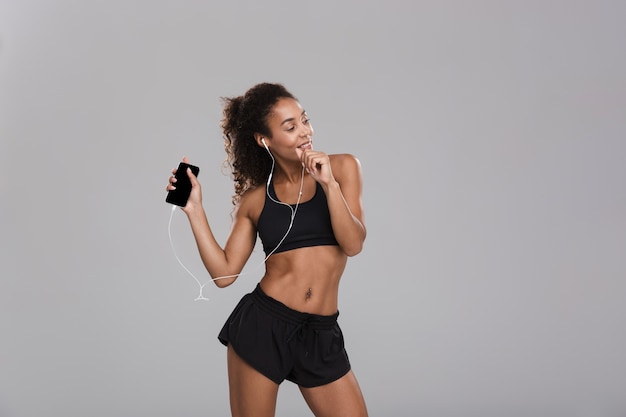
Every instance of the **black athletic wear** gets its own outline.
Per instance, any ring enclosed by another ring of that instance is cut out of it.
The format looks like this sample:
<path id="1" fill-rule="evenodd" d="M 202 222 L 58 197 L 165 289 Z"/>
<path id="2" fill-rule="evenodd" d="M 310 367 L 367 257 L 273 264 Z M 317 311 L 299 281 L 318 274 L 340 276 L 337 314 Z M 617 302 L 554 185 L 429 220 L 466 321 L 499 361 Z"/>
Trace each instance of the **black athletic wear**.
<path id="1" fill-rule="evenodd" d="M 277 384 L 286 379 L 304 387 L 313 387 L 327 384 L 340 378 L 350 371 L 350 363 L 344 347 L 343 335 L 337 321 L 339 313 L 329 316 L 310 314 L 297 311 L 270 297 L 257 285 L 256 289 L 243 297 L 230 316 L 219 334 L 218 339 L 225 345 L 229 344 L 241 358 L 254 368 Z"/>
<path id="2" fill-rule="evenodd" d="M 279 201 L 271 181 L 266 194 L 264 206 L 257 223 L 257 230 L 267 257 L 271 252 L 278 253 L 304 247 L 327 245 L 338 245 L 333 232 L 326 196 L 320 184 L 316 182 L 316 190 L 312 199 L 298 205 L 292 228 L 281 244 L 280 242 L 288 230 L 292 214 L 295 205 L 291 205 L 292 209 L 285 205 L 276 202 L 269 198 L 268 193 L 274 200 Z"/>

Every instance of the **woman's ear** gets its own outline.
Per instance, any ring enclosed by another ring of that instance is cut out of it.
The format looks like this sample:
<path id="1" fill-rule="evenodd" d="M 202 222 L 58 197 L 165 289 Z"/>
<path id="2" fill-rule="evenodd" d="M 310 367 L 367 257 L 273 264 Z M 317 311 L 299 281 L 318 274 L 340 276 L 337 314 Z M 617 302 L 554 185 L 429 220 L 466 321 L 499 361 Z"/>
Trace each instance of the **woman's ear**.
<path id="1" fill-rule="evenodd" d="M 265 148 L 268 150 L 269 150 L 267 141 L 265 137 L 259 133 L 255 133 L 254 136 L 256 141 L 259 147 L 260 146 Z"/>

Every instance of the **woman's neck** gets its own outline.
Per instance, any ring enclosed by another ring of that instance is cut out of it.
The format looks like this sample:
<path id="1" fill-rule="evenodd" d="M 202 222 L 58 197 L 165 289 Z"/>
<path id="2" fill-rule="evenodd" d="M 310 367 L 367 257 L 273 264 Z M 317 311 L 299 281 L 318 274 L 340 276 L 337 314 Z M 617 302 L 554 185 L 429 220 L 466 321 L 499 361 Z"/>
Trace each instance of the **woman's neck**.
<path id="1" fill-rule="evenodd" d="M 301 164 L 288 164 L 277 162 L 277 171 L 274 175 L 274 180 L 278 179 L 279 182 L 287 182 L 293 184 L 300 183 L 305 175 L 304 168 Z"/>

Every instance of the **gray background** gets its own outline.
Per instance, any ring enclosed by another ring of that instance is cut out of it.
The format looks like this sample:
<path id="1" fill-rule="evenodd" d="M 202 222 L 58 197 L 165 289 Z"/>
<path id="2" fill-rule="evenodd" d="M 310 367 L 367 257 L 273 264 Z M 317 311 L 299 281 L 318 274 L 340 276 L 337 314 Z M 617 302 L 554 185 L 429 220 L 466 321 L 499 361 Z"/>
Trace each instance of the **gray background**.
<path id="1" fill-rule="evenodd" d="M 208 302 L 195 300 L 199 287 L 176 262 L 166 234 L 171 207 L 164 202 L 167 176 L 184 154 L 200 167 L 206 211 L 222 243 L 230 228 L 232 182 L 221 166 L 225 154 L 219 128 L 220 96 L 238 95 L 259 81 L 279 81 L 293 91 L 312 117 L 318 150 L 353 153 L 362 161 L 368 238 L 363 253 L 350 260 L 340 291 L 341 319 L 350 355 L 372 416 L 563 416 L 626 417 L 626 337 L 624 333 L 626 282 L 626 80 L 625 1 L 366 1 L 268 2 L 1 0 L 0 9 L 0 416 L 224 416 L 228 414 L 225 350 L 215 336 L 238 299 L 259 281 L 261 253 L 256 251 L 246 274 L 225 291 L 207 285 Z M 205 277 L 184 214 L 174 212 L 172 236 L 183 263 L 198 276 Z M 296 387 L 285 383 L 279 395 L 278 416 L 308 415 Z"/>

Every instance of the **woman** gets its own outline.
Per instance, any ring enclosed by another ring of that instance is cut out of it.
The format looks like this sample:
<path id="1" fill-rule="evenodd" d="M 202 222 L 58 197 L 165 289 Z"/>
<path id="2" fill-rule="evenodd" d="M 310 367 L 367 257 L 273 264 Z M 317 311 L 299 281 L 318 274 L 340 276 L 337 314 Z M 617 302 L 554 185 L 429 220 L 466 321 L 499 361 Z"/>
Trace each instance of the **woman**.
<path id="1" fill-rule="evenodd" d="M 285 379 L 297 383 L 308 405 L 316 416 L 367 416 L 365 403 L 344 348 L 343 337 L 337 323 L 339 282 L 349 256 L 359 254 L 366 236 L 361 198 L 362 178 L 359 160 L 348 154 L 328 155 L 313 148 L 313 129 L 306 113 L 296 98 L 280 84 L 261 83 L 253 87 L 242 96 L 224 99 L 224 117 L 221 124 L 225 140 L 225 147 L 235 183 L 233 227 L 223 248 L 216 242 L 202 206 L 201 187 L 195 176 L 188 170 L 193 190 L 183 210 L 188 217 L 203 263 L 219 288 L 233 283 L 252 253 L 258 233 L 266 254 L 265 273 L 254 291 L 244 296 L 228 319 L 218 337 L 227 347 L 227 356 L 231 411 L 233 416 L 274 416 L 279 385 Z M 176 179 L 171 175 L 167 190 L 174 190 Z"/>

